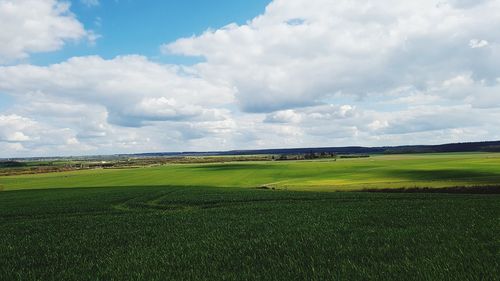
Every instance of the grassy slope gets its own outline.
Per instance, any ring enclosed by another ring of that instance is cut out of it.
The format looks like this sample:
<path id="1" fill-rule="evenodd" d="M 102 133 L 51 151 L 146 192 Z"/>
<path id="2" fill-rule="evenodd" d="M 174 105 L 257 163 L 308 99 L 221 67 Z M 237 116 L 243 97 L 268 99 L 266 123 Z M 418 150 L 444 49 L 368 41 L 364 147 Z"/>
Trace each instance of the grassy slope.
<path id="1" fill-rule="evenodd" d="M 421 187 L 437 187 L 499 184 L 500 180 L 500 154 L 486 153 L 464 153 L 462 154 L 427 154 L 380 156 L 358 159 L 341 159 L 336 162 L 330 161 L 255 162 L 187 165 L 172 165 L 134 169 L 94 170 L 19 176 L 0 177 L 0 187 L 4 190 L 73 187 L 122 186 L 147 185 L 203 186 L 252 187 L 269 184 L 282 188 L 306 190 L 353 190 L 362 188 Z"/>
<path id="2" fill-rule="evenodd" d="M 25 190 L 0 193 L 0 280 L 7 280 L 475 280 L 498 280 L 499 268 L 500 197 L 495 195 L 410 194 L 297 192 L 230 188 L 152 187 L 104 188 L 73 189 Z"/>

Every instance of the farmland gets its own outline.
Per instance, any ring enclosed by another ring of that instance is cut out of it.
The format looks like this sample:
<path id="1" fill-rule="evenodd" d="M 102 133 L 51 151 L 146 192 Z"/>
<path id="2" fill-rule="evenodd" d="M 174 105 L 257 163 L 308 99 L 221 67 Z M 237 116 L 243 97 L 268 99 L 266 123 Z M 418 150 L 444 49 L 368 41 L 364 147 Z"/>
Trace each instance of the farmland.
<path id="1" fill-rule="evenodd" d="M 291 190 L 339 191 L 379 188 L 444 187 L 486 185 L 497 185 L 500 181 L 500 154 L 492 153 L 457 153 L 455 154 L 426 154 L 373 156 L 369 158 L 340 159 L 336 161 L 328 160 L 306 161 L 259 161 L 198 164 L 171 164 L 159 166 L 123 169 L 99 169 L 53 173 L 0 177 L 0 187 L 4 190 L 48 188 L 128 186 L 199 186 L 222 187 L 256 187 L 265 186 Z"/>
<path id="2" fill-rule="evenodd" d="M 128 169 L 102 169 L 0 177 L 0 183 L 4 191 L 0 195 L 0 280 L 425 280 L 497 280 L 499 275 L 500 227 L 500 196 L 496 194 L 477 194 L 354 192 L 366 188 L 416 187 L 493 186 L 500 181 L 500 155 L 487 153 L 373 156 L 369 158 L 309 161 L 238 162 L 195 164 L 176 164 Z"/>

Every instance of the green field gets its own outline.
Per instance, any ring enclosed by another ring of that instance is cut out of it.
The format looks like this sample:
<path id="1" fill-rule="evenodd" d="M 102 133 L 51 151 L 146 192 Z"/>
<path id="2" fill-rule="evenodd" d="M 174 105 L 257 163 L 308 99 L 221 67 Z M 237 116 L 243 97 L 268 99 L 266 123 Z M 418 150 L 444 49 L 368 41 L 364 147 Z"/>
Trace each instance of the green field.
<path id="1" fill-rule="evenodd" d="M 500 194 L 472 194 L 351 192 L 360 188 L 429 187 L 496 185 L 500 182 L 500 154 L 475 153 L 471 154 L 401 155 L 331 161 L 259 162 L 175 165 L 129 169 L 90 170 L 32 175 L 0 177 L 0 183 L 4 191 L 0 193 L 0 280 L 499 280 L 500 273 Z M 275 186 L 278 190 L 254 188 L 263 185 Z M 347 192 L 323 192 L 319 191 L 352 190 Z"/>
<path id="2" fill-rule="evenodd" d="M 497 185 L 500 181 L 500 154 L 486 153 L 471 153 L 469 154 L 428 154 L 377 156 L 354 159 L 340 159 L 336 161 L 302 161 L 234 162 L 210 164 L 172 164 L 161 166 L 130 169 L 103 169 L 42 174 L 0 177 L 0 187 L 4 190 L 46 188 L 132 186 L 144 185 L 167 186 L 256 187 L 266 185 L 282 189 L 327 191 L 340 190 L 354 190 L 366 188 L 419 187 L 436 187 L 490 185 Z"/>
<path id="3" fill-rule="evenodd" d="M 58 189 L 4 192 L 0 194 L 0 274 L 2 280 L 375 280 L 499 280 L 499 199 L 498 195 L 400 194 L 368 193 L 328 193 L 216 188 L 170 187 L 129 187 L 125 188 Z"/>

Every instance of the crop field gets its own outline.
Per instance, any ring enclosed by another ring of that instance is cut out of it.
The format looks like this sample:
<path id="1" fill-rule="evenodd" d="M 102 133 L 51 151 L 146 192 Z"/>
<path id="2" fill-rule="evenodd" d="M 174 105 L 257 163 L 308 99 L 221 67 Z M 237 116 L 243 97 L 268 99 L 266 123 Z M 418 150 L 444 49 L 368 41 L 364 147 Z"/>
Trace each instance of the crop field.
<path id="1" fill-rule="evenodd" d="M 499 280 L 499 232 L 500 198 L 496 195 L 448 194 L 327 193 L 262 190 L 234 188 L 156 187 L 129 187 L 125 188 L 86 188 L 19 191 L 3 192 L 0 196 L 0 274 L 1 280 Z"/>
<path id="2" fill-rule="evenodd" d="M 130 169 L 103 169 L 0 177 L 3 190 L 0 194 L 0 280 L 357 280 L 498 280 L 500 275 L 500 194 L 486 194 L 352 192 L 357 189 L 407 187 L 496 186 L 500 181 L 500 155 L 484 153 L 444 154 L 377 156 L 360 159 L 340 159 L 336 161 L 290 161 L 168 165 Z"/>
<path id="3" fill-rule="evenodd" d="M 326 191 L 387 188 L 438 187 L 492 185 L 500 184 L 500 154 L 492 153 L 459 153 L 455 154 L 426 154 L 375 156 L 368 158 L 342 159 L 336 160 L 244 162 L 236 162 L 201 164 L 170 164 L 161 166 L 123 169 L 101 169 L 41 174 L 0 177 L 0 189 L 7 190 L 45 188 L 135 186 L 143 185 L 166 186 L 254 187 L 265 186 L 282 189 Z"/>

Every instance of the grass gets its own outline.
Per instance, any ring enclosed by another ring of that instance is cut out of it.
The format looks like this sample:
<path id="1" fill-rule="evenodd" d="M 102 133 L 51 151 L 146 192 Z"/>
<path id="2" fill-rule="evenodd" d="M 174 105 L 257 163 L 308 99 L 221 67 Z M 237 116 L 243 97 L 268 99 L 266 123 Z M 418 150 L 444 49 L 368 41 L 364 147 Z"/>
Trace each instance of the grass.
<path id="1" fill-rule="evenodd" d="M 499 280 L 499 223 L 500 207 L 498 195 L 349 193 L 295 192 L 236 188 L 184 187 L 103 187 L 86 188 L 12 191 L 0 193 L 0 278 L 4 280 L 374 280 Z"/>
<path id="2" fill-rule="evenodd" d="M 337 161 L 315 161 L 235 162 L 203 164 L 171 164 L 163 166 L 128 169 L 105 169 L 0 177 L 0 187 L 6 190 L 50 188 L 117 186 L 145 185 L 160 186 L 168 185 L 185 186 L 255 187 L 265 185 L 282 189 L 326 191 L 383 188 L 443 187 L 458 186 L 495 185 L 500 182 L 500 154 L 488 153 L 463 153 L 459 154 L 427 154 L 376 156 L 368 158 L 348 159 L 341 159 Z"/>
<path id="3" fill-rule="evenodd" d="M 474 153 L 470 154 L 410 155 L 377 156 L 366 159 L 344 159 L 336 161 L 267 162 L 173 165 L 133 169 L 97 170 L 0 177 L 0 211 L 0 280 L 284 280 L 498 280 L 500 275 L 500 194 L 401 193 L 373 192 L 321 192 L 317 190 L 351 190 L 370 187 L 395 191 L 400 187 L 497 186 L 500 179 L 500 154 Z M 263 185 L 275 186 L 282 190 L 254 188 Z"/>

